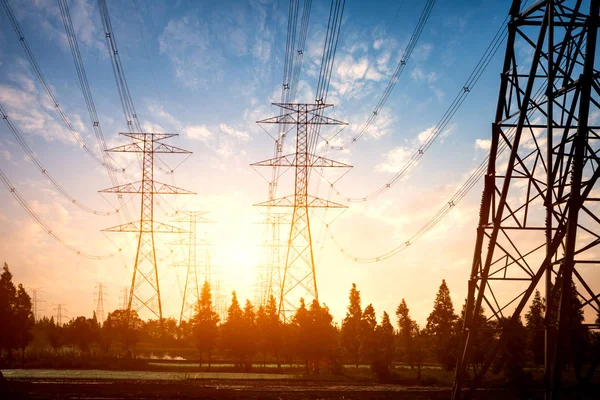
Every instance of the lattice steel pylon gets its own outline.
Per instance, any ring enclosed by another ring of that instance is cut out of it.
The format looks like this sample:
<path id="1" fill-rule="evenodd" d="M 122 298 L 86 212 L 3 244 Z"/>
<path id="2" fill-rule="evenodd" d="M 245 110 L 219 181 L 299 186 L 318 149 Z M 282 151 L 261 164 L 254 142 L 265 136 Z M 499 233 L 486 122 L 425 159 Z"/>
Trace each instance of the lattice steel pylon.
<path id="1" fill-rule="evenodd" d="M 96 312 L 96 317 L 101 326 L 105 319 L 104 302 L 104 293 L 106 286 L 101 282 L 99 282 L 97 286 Z"/>
<path id="2" fill-rule="evenodd" d="M 174 243 L 178 245 L 184 245 L 188 247 L 188 256 L 185 264 L 186 270 L 186 275 L 182 299 L 182 303 L 179 322 L 181 323 L 186 313 L 191 317 L 195 307 L 200 298 L 200 288 L 198 276 L 198 270 L 197 249 L 199 245 L 209 245 L 206 241 L 197 239 L 197 224 L 202 223 L 213 222 L 203 216 L 209 212 L 199 211 L 178 211 L 175 222 L 182 222 L 187 224 L 188 230 L 188 237 Z M 209 271 L 205 267 L 204 281 L 209 281 Z M 209 259 L 204 261 L 209 265 Z"/>
<path id="3" fill-rule="evenodd" d="M 546 398 L 559 398 L 565 357 L 563 349 L 569 334 L 565 326 L 575 286 L 586 321 L 594 320 L 600 308 L 600 286 L 593 280 L 594 266 L 600 264 L 597 248 L 600 243 L 600 221 L 598 214 L 600 162 L 597 154 L 600 148 L 597 119 L 600 112 L 599 73 L 595 65 L 600 0 L 541 0 L 521 12 L 521 1 L 514 0 L 511 8 L 507 42 L 495 119 L 492 128 L 491 147 L 481 206 L 473 260 L 468 287 L 466 313 L 462 330 L 452 399 L 459 399 L 463 393 L 469 396 L 479 385 L 501 349 L 505 346 L 532 294 L 538 286 L 545 288 L 547 305 L 558 304 L 558 310 L 546 306 Z M 474 342 L 478 332 L 478 315 L 484 305 L 489 320 L 495 320 L 496 340 L 490 345 L 479 368 L 470 371 Z M 594 324 L 585 324 L 592 328 L 599 328 Z"/>
<path id="4" fill-rule="evenodd" d="M 256 206 L 277 207 L 293 207 L 290 232 L 287 245 L 286 260 L 279 292 L 279 315 L 285 322 L 290 313 L 294 312 L 301 297 L 310 302 L 314 297 L 318 302 L 318 292 L 309 217 L 309 208 L 346 208 L 343 205 L 309 195 L 309 180 L 311 168 L 335 167 L 340 168 L 350 168 L 350 165 L 321 157 L 310 152 L 310 146 L 319 138 L 315 137 L 318 131 L 314 128 L 323 125 L 347 125 L 345 123 L 322 115 L 324 109 L 332 106 L 331 104 L 281 103 L 272 103 L 284 110 L 280 115 L 256 122 L 262 124 L 296 125 L 296 140 L 295 153 L 281 156 L 252 164 L 252 166 L 272 167 L 279 166 L 291 168 L 295 167 L 295 191 L 293 195 L 270 200 L 256 204 Z"/>
<path id="5" fill-rule="evenodd" d="M 192 154 L 186 150 L 162 143 L 162 140 L 178 136 L 177 134 L 163 133 L 119 133 L 132 139 L 132 143 L 106 150 L 110 152 L 133 153 L 142 153 L 142 181 L 121 185 L 100 191 L 105 193 L 128 194 L 141 194 L 141 215 L 139 221 L 134 221 L 103 230 L 109 232 L 137 232 L 139 236 L 127 309 L 132 310 L 132 303 L 137 302 L 136 311 L 146 308 L 162 321 L 162 307 L 154 237 L 154 233 L 182 233 L 186 231 L 174 226 L 154 221 L 154 214 L 153 210 L 155 194 L 192 194 L 194 193 L 168 184 L 156 182 L 154 178 L 154 154 Z"/>

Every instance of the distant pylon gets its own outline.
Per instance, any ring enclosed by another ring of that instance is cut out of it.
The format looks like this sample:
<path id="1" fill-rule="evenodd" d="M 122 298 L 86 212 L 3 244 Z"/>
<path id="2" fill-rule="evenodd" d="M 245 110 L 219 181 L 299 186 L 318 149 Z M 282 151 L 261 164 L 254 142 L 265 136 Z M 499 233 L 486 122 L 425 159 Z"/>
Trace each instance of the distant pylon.
<path id="1" fill-rule="evenodd" d="M 40 313 L 39 307 L 39 303 L 44 302 L 44 300 L 39 299 L 39 293 L 42 291 L 41 288 L 30 288 L 30 290 L 32 294 L 31 299 L 32 297 L 32 301 L 34 321 L 38 321 L 40 318 L 39 311 Z"/>
<path id="2" fill-rule="evenodd" d="M 348 125 L 345 123 L 322 115 L 324 109 L 332 106 L 331 104 L 273 103 L 284 111 L 280 115 L 256 122 L 262 124 L 296 125 L 296 140 L 295 153 L 278 157 L 252 164 L 252 166 L 260 166 L 273 167 L 278 166 L 295 168 L 295 191 L 294 195 L 273 199 L 255 205 L 270 207 L 293 207 L 290 232 L 287 247 L 286 261 L 281 282 L 279 297 L 279 315 L 285 322 L 296 309 L 300 298 L 304 298 L 308 302 L 318 298 L 317 280 L 313 253 L 309 214 L 309 208 L 346 208 L 343 205 L 309 195 L 309 180 L 311 168 L 323 168 L 327 167 L 350 168 L 349 165 L 325 158 L 311 153 L 312 148 L 318 139 L 316 130 L 322 125 Z"/>
<path id="3" fill-rule="evenodd" d="M 100 191 L 105 193 L 128 194 L 141 194 L 141 216 L 139 221 L 134 221 L 103 230 L 110 232 L 131 232 L 138 233 L 139 237 L 127 309 L 131 311 L 133 302 L 138 302 L 135 311 L 147 309 L 162 321 L 163 315 L 154 237 L 154 233 L 181 233 L 185 231 L 177 227 L 154 221 L 153 207 L 154 203 L 154 194 L 194 194 L 192 192 L 166 184 L 154 181 L 154 154 L 192 154 L 186 150 L 162 143 L 162 140 L 178 136 L 177 134 L 161 133 L 119 133 L 134 140 L 131 143 L 107 150 L 108 152 L 133 153 L 142 153 L 142 180 L 137 182 L 125 184 Z"/>
<path id="4" fill-rule="evenodd" d="M 119 297 L 120 305 L 120 309 L 125 310 L 127 309 L 129 302 L 128 300 L 129 296 L 129 288 L 128 286 L 124 286 L 121 291 L 121 295 Z"/>
<path id="5" fill-rule="evenodd" d="M 63 323 L 62 322 L 64 316 L 65 311 L 69 311 L 65 308 L 64 309 L 64 304 L 57 304 L 57 307 L 53 309 L 56 313 L 56 323 L 58 326 L 62 326 Z"/>
<path id="6" fill-rule="evenodd" d="M 103 282 L 99 282 L 97 286 L 96 317 L 98 322 L 101 324 L 103 323 L 105 319 L 104 302 L 104 292 L 106 287 L 101 283 Z"/>
<path id="7" fill-rule="evenodd" d="M 200 297 L 200 283 L 198 277 L 198 270 L 197 249 L 199 245 L 207 246 L 209 244 L 205 241 L 197 238 L 197 224 L 202 223 L 213 222 L 203 217 L 209 212 L 197 211 L 178 211 L 175 221 L 185 223 L 188 231 L 188 237 L 174 243 L 175 244 L 188 246 L 188 255 L 186 265 L 187 269 L 182 299 L 182 303 L 179 322 L 183 320 L 185 314 L 187 313 L 188 317 L 192 316 L 194 309 Z M 204 281 L 208 279 L 205 271 Z"/>
<path id="8" fill-rule="evenodd" d="M 537 1 L 521 10 L 521 1 L 514 0 L 511 7 L 497 107 L 492 127 L 489 159 L 480 209 L 473 261 L 467 287 L 468 293 L 452 398 L 471 397 L 502 352 L 509 352 L 524 310 L 537 288 L 545 290 L 545 371 L 546 399 L 558 399 L 561 395 L 562 374 L 566 370 L 569 342 L 573 340 L 574 328 L 569 322 L 585 316 L 583 327 L 597 330 L 600 326 L 594 321 L 600 308 L 600 287 L 598 280 L 600 220 L 598 216 L 600 165 L 599 126 L 596 119 L 600 113 L 600 68 L 596 68 L 600 1 L 550 0 Z M 492 338 L 491 343 L 478 343 L 484 328 Z M 590 366 L 585 380 L 592 381 L 595 366 Z M 480 316 L 484 307 L 489 324 L 483 325 Z M 473 352 L 486 350 L 474 360 Z"/>

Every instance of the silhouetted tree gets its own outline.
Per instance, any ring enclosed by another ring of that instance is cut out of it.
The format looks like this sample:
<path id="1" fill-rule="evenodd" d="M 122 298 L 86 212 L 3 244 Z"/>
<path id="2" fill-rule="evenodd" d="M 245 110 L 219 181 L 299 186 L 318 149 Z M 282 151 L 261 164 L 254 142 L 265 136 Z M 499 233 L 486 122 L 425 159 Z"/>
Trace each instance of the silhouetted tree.
<path id="1" fill-rule="evenodd" d="M 444 279 L 443 280 L 435 299 L 433 310 L 427 319 L 426 331 L 433 341 L 433 348 L 434 354 L 439 362 L 448 370 L 452 369 L 455 364 L 455 353 L 457 345 L 455 331 L 455 324 L 458 316 L 455 314 L 449 290 Z"/>
<path id="2" fill-rule="evenodd" d="M 202 287 L 201 295 L 195 307 L 195 313 L 191 322 L 194 342 L 200 353 L 200 363 L 202 363 L 202 357 L 203 353 L 207 353 L 208 357 L 209 369 L 211 366 L 211 359 L 212 351 L 216 345 L 218 331 L 219 315 L 213 310 L 211 289 L 209 284 L 206 280 Z"/>
<path id="3" fill-rule="evenodd" d="M 360 333 L 360 352 L 364 360 L 366 360 L 370 365 L 377 357 L 377 353 L 378 345 L 375 338 L 375 330 L 377 326 L 377 322 L 374 307 L 370 304 L 363 310 Z"/>
<path id="4" fill-rule="evenodd" d="M 394 355 L 395 333 L 388 314 L 383 312 L 382 322 L 375 327 L 375 334 L 376 352 L 371 365 L 372 370 L 379 375 L 380 378 L 385 378 L 389 377 L 389 369 Z"/>
<path id="5" fill-rule="evenodd" d="M 524 376 L 523 371 L 526 362 L 527 332 L 522 322 L 520 316 L 517 321 L 511 325 L 508 318 L 501 319 L 498 323 L 502 325 L 507 338 L 504 345 L 500 350 L 494 365 L 493 372 L 497 373 L 503 370 L 506 377 L 510 382 L 517 385 L 521 383 Z"/>
<path id="6" fill-rule="evenodd" d="M 0 329 L 0 357 L 3 351 L 7 351 L 9 354 L 9 358 L 13 347 L 13 332 L 16 327 L 13 322 L 13 312 L 15 304 L 16 294 L 16 288 L 12 281 L 12 274 L 10 273 L 8 265 L 4 263 L 2 274 L 0 276 L 0 320 L 4 324 L 3 329 Z"/>
<path id="7" fill-rule="evenodd" d="M 252 358 L 257 350 L 257 339 L 256 316 L 252 303 L 247 299 L 243 312 L 244 333 L 243 340 L 243 359 L 247 371 L 252 367 Z"/>
<path id="8" fill-rule="evenodd" d="M 129 349 L 138 342 L 144 325 L 143 321 L 139 318 L 138 313 L 134 310 L 121 310 L 119 309 L 109 313 L 106 320 L 103 325 L 103 330 L 109 343 L 117 342 L 129 356 Z"/>
<path id="9" fill-rule="evenodd" d="M 568 298 L 566 302 L 567 306 L 566 320 L 561 321 L 561 326 L 565 333 L 564 340 L 560 345 L 560 349 L 564 363 L 563 367 L 569 364 L 572 365 L 576 376 L 579 381 L 583 381 L 585 378 L 582 373 L 582 369 L 584 365 L 588 360 L 588 351 L 590 347 L 590 337 L 588 329 L 583 325 L 584 319 L 582 304 L 577 294 L 577 289 L 573 281 L 571 283 L 570 288 L 567 292 Z M 549 304 L 548 317 L 551 324 L 556 325 L 562 293 L 562 279 L 558 277 L 552 289 L 552 295 Z"/>
<path id="10" fill-rule="evenodd" d="M 257 329 L 259 337 L 258 338 L 260 349 L 264 357 L 268 354 L 272 355 L 277 361 L 278 368 L 280 368 L 280 357 L 282 350 L 284 337 L 283 336 L 284 332 L 280 320 L 279 320 L 277 307 L 275 299 L 272 294 L 264 307 L 261 307 L 257 313 Z"/>
<path id="11" fill-rule="evenodd" d="M 305 361 L 307 373 L 309 373 L 311 363 L 314 372 L 319 373 L 320 369 L 320 361 L 331 358 L 335 351 L 336 337 L 337 332 L 332 323 L 333 319 L 326 304 L 322 306 L 315 300 L 312 301 L 309 309 L 306 308 L 304 300 L 301 299 L 300 304 L 293 318 L 293 323 L 296 327 L 297 337 L 297 346 L 301 355 Z"/>
<path id="12" fill-rule="evenodd" d="M 228 310 L 227 320 L 221 326 L 223 347 L 235 358 L 235 363 L 238 368 L 242 366 L 243 362 L 243 358 L 246 351 L 245 336 L 246 332 L 244 331 L 245 325 L 243 312 L 238 302 L 236 292 L 233 290 L 231 304 Z"/>
<path id="13" fill-rule="evenodd" d="M 16 289 L 12 281 L 12 275 L 9 270 L 8 265 L 5 263 L 3 267 L 3 271 L 0 277 L 0 320 L 3 325 L 0 331 L 0 356 L 3 350 L 7 350 L 9 360 L 12 356 L 12 350 L 17 349 L 21 350 L 21 358 L 24 359 L 24 350 L 33 337 L 31 331 L 34 324 L 31 299 L 20 283 Z"/>
<path id="14" fill-rule="evenodd" d="M 399 332 L 399 344 L 406 361 L 412 369 L 414 366 L 414 360 L 413 335 L 413 322 L 409 314 L 409 309 L 404 299 L 403 298 L 396 311 L 396 315 L 398 320 Z"/>
<path id="15" fill-rule="evenodd" d="M 475 334 L 470 337 L 471 354 L 470 361 L 470 365 L 475 372 L 484 361 L 485 356 L 494 338 L 494 334 L 492 329 L 486 329 L 492 327 L 491 323 L 486 320 L 484 307 L 480 307 L 474 322 Z M 456 340 L 455 344 L 458 345 L 458 340 L 463 331 L 464 319 L 466 313 L 467 299 L 464 301 L 460 316 L 457 320 L 455 326 L 455 336 Z"/>
<path id="16" fill-rule="evenodd" d="M 540 365 L 544 365 L 545 343 L 545 325 L 544 321 L 545 307 L 544 302 L 539 291 L 536 289 L 532 302 L 528 311 L 525 316 L 528 347 L 532 354 L 534 363 Z"/>
<path id="17" fill-rule="evenodd" d="M 357 368 L 358 368 L 360 353 L 360 334 L 362 317 L 362 313 L 360 293 L 357 289 L 355 283 L 353 283 L 349 296 L 349 301 L 350 301 L 346 315 L 342 323 L 341 336 L 342 334 L 342 343 L 347 353 L 354 361 Z"/>
<path id="18" fill-rule="evenodd" d="M 81 351 L 85 352 L 89 351 L 91 344 L 98 340 L 98 325 L 95 314 L 92 319 L 87 319 L 83 316 L 80 316 L 70 321 L 66 327 L 67 334 L 70 343 L 78 347 Z"/>

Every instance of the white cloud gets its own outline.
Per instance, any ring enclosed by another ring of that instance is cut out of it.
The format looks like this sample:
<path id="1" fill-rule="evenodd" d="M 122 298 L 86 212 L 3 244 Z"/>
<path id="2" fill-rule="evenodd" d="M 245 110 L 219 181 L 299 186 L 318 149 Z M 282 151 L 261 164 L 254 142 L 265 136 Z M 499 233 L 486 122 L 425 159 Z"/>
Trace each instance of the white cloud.
<path id="1" fill-rule="evenodd" d="M 0 149 L 0 156 L 6 161 L 10 161 L 12 158 L 11 154 L 8 150 L 2 149 Z"/>
<path id="2" fill-rule="evenodd" d="M 489 150 L 491 146 L 491 140 L 489 139 L 476 139 L 475 144 L 476 149 Z"/>
<path id="3" fill-rule="evenodd" d="M 433 72 L 427 74 L 423 72 L 421 68 L 417 67 L 414 67 L 411 73 L 411 78 L 414 80 L 419 81 L 426 82 L 430 84 L 436 81 L 437 79 L 437 73 Z"/>
<path id="4" fill-rule="evenodd" d="M 397 173 L 405 165 L 407 160 L 410 158 L 413 152 L 409 147 L 400 146 L 388 152 L 384 155 L 384 161 L 376 165 L 375 169 L 378 171 L 383 172 Z"/>
<path id="5" fill-rule="evenodd" d="M 213 137 L 212 133 L 209 130 L 205 125 L 193 125 L 183 128 L 182 132 L 187 138 L 196 140 L 205 141 Z"/>
<path id="6" fill-rule="evenodd" d="M 247 141 L 250 140 L 250 136 L 247 132 L 239 130 L 236 129 L 226 124 L 222 123 L 219 127 L 222 132 L 228 135 L 243 141 Z"/>

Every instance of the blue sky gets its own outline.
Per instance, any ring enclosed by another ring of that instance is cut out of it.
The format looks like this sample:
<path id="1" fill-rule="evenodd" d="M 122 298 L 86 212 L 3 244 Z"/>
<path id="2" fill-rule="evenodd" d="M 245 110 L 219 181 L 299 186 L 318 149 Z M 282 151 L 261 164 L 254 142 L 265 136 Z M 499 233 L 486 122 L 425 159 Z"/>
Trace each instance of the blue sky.
<path id="1" fill-rule="evenodd" d="M 248 164 L 272 157 L 274 143 L 254 122 L 279 112 L 269 104 L 279 99 L 285 44 L 287 1 L 189 1 L 107 0 L 128 83 L 144 129 L 181 134 L 169 143 L 195 152 L 172 176 L 158 172 L 156 179 L 198 192 L 192 199 L 160 199 L 159 220 L 170 221 L 161 209 L 183 207 L 209 211 L 218 223 L 202 228 L 214 244 L 213 269 L 224 293 L 234 289 L 253 300 L 255 275 L 263 257 L 261 216 L 251 205 L 267 199 L 267 183 Z M 339 189 L 345 196 L 361 197 L 385 183 L 419 144 L 419 135 L 435 125 L 465 81 L 506 16 L 510 2 L 478 1 L 437 2 L 416 48 L 387 104 L 367 134 L 351 149 L 327 155 L 355 166 L 340 182 Z M 450 125 L 412 173 L 388 192 L 370 203 L 352 204 L 331 227 L 336 239 L 359 256 L 375 256 L 404 241 L 437 211 L 486 155 L 485 141 L 489 136 L 496 100 L 502 54 L 502 47 Z M 321 300 L 329 305 L 337 321 L 343 317 L 351 282 L 357 282 L 366 304 L 372 301 L 378 313 L 392 313 L 404 296 L 418 321 L 426 319 L 441 279 L 447 279 L 458 309 L 465 295 L 481 189 L 479 185 L 433 232 L 402 254 L 379 264 L 359 265 L 344 257 L 322 231 L 322 223 L 312 224 L 319 248 L 317 268 Z M 120 290 L 131 278 L 133 236 L 111 236 L 112 240 L 127 249 L 123 256 L 101 262 L 83 259 L 64 250 L 36 226 L 5 189 L 0 192 L 0 256 L 9 263 L 17 281 L 31 287 L 42 287 L 48 314 L 55 303 L 66 303 L 71 315 L 92 314 L 94 285 L 100 280 L 108 286 L 109 309 L 117 307 Z M 330 116 L 350 123 L 346 136 L 356 132 L 372 111 L 408 41 L 422 7 L 422 1 L 347 1 L 328 99 L 336 105 Z M 0 100 L 43 164 L 80 201 L 105 210 L 117 201 L 96 192 L 111 185 L 106 173 L 79 148 L 52 108 L 31 68 L 4 12 L 0 12 Z M 36 170 L 3 123 L 0 127 L 0 166 L 35 210 L 66 240 L 89 253 L 109 253 L 115 248 L 99 231 L 120 222 L 116 217 L 89 216 L 62 199 Z M 98 153 L 56 1 L 10 1 L 32 50 L 64 110 L 85 139 Z M 109 146 L 125 143 L 116 133 L 126 131 L 95 0 L 78 0 L 68 2 L 98 112 Z M 330 2 L 314 1 L 297 100 L 313 101 Z M 165 263 L 161 268 L 166 315 L 177 315 L 182 272 Z M 280 194 L 291 193 L 292 175 L 283 176 Z M 140 179 L 134 163 L 122 181 Z M 326 197 L 325 183 L 320 182 L 320 195 Z M 125 166 L 133 159 L 118 158 Z M 317 190 L 317 176 L 313 176 L 313 190 Z M 313 219 L 336 217 L 333 213 Z"/>

